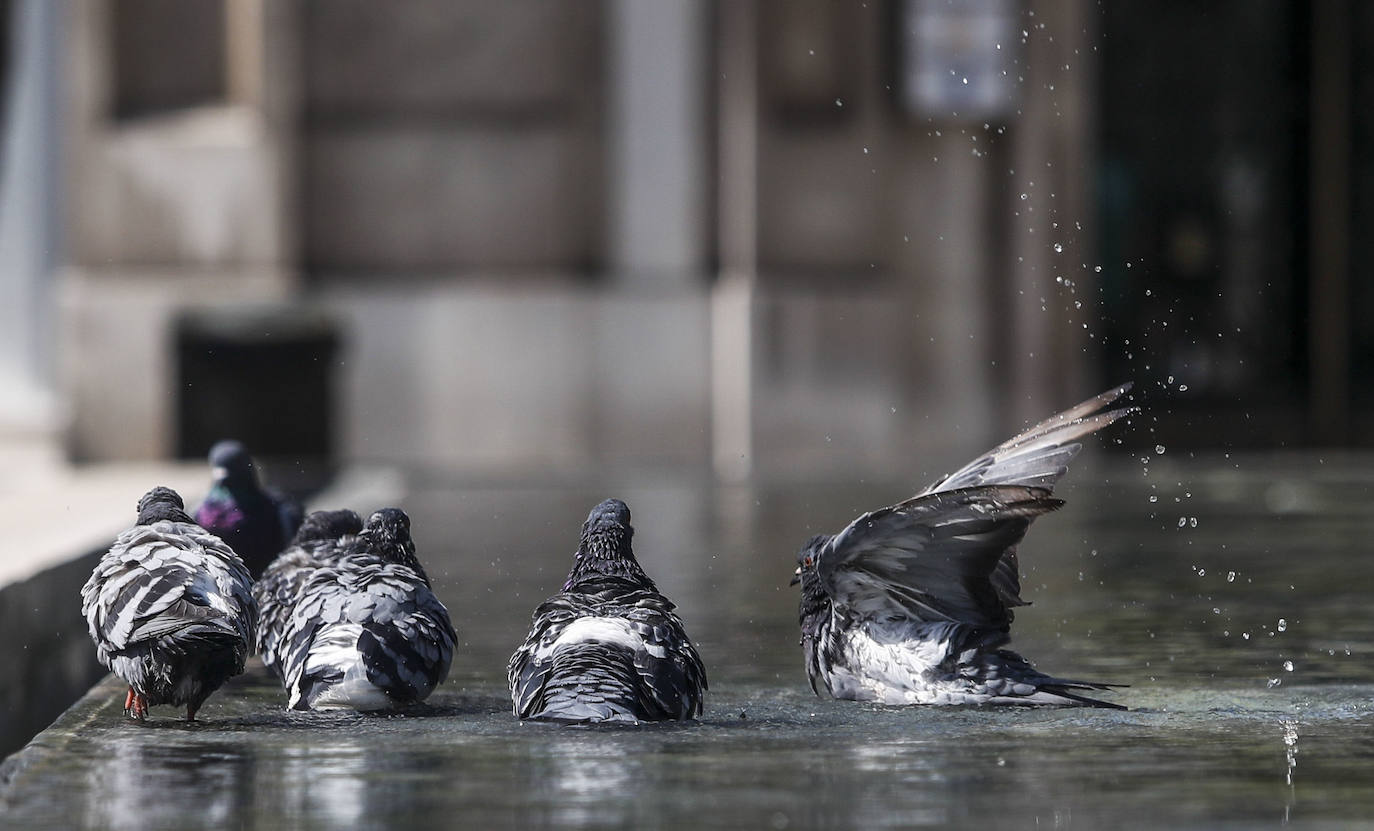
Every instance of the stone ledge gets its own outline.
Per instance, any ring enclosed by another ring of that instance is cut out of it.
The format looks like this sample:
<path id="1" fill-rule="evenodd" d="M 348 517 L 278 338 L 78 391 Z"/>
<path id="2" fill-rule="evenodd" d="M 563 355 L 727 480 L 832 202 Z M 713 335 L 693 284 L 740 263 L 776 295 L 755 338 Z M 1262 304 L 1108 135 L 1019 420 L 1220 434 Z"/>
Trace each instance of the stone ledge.
<path id="1" fill-rule="evenodd" d="M 198 463 L 109 465 L 95 469 L 30 465 L 32 491 L 0 489 L 0 531 L 11 545 L 6 558 L 0 560 L 0 632 L 0 665 L 7 669 L 0 681 L 0 754 L 15 750 L 58 715 L 62 709 L 105 672 L 96 659 L 79 606 L 79 590 L 114 537 L 131 523 L 135 501 L 154 484 L 167 484 L 182 493 L 190 506 L 198 503 L 209 479 L 204 464 Z M 351 507 L 363 513 L 399 502 L 407 490 L 401 473 L 389 468 L 351 468 L 338 474 L 332 484 L 309 501 L 310 507 Z"/>

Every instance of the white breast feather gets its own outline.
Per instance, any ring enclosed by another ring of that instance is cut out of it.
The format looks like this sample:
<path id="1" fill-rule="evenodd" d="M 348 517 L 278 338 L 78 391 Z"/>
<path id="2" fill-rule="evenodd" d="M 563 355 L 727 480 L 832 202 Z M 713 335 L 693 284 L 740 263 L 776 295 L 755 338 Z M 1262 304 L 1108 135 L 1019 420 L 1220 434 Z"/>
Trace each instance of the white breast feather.
<path id="1" fill-rule="evenodd" d="M 635 651 L 646 649 L 657 657 L 663 657 L 665 650 L 661 647 L 648 644 L 640 635 L 633 631 L 628 621 L 619 618 L 601 617 L 584 617 L 571 622 L 559 635 L 550 647 L 554 649 L 570 644 L 588 642 L 608 643 L 621 645 Z"/>
<path id="2" fill-rule="evenodd" d="M 394 705 L 385 693 L 369 680 L 357 644 L 363 628 L 356 624 L 341 624 L 324 627 L 312 643 L 302 674 L 309 674 L 319 671 L 342 670 L 343 679 L 332 685 L 311 703 L 313 709 L 353 708 L 364 711 L 385 709 Z M 293 691 L 292 705 L 297 701 Z"/>
<path id="3" fill-rule="evenodd" d="M 838 647 L 845 667 L 833 667 L 833 673 L 841 683 L 846 683 L 866 692 L 866 699 L 890 705 L 934 703 L 947 694 L 936 677 L 937 667 L 949 656 L 949 624 L 922 624 L 920 633 L 912 632 L 913 637 L 891 639 L 875 637 L 863 626 L 849 628 L 835 627 L 839 638 Z"/>

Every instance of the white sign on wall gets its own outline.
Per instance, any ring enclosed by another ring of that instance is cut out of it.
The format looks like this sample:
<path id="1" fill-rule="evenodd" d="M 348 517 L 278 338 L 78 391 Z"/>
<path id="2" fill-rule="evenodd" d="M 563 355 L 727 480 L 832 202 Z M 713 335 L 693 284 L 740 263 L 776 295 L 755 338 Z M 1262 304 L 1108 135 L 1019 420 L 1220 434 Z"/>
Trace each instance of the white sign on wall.
<path id="1" fill-rule="evenodd" d="M 907 113 L 939 119 L 1005 119 L 1016 112 L 1018 68 L 1015 63 L 1021 41 L 1018 17 L 1020 9 L 1017 0 L 903 0 L 900 17 L 900 96 Z"/>

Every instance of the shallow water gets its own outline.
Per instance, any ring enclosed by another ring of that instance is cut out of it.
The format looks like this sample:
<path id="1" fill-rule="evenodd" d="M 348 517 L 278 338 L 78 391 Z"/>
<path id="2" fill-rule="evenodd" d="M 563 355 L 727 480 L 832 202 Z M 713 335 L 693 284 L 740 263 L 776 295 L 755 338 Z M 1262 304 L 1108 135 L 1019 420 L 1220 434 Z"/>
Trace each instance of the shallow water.
<path id="1" fill-rule="evenodd" d="M 282 697 L 259 669 L 208 701 L 197 726 L 178 724 L 169 708 L 157 708 L 147 725 L 127 724 L 117 711 L 122 695 L 111 685 L 103 703 L 51 732 L 10 783 L 8 810 L 23 824 L 119 828 L 242 827 L 588 827 L 895 828 L 919 826 L 1168 827 L 1367 825 L 1374 814 L 1374 616 L 1368 501 L 1373 480 L 1358 462 L 1171 463 L 1100 459 L 1077 467 L 1061 491 L 1070 506 L 1036 522 L 1021 549 L 1024 596 L 1035 604 L 1017 612 L 1013 646 L 1051 673 L 1132 684 L 1112 696 L 1131 710 L 948 708 L 890 709 L 817 699 L 807 686 L 797 642 L 795 591 L 787 586 L 797 546 L 813 533 L 837 529 L 860 511 L 897 500 L 916 488 L 892 483 L 731 487 L 667 478 L 542 487 L 475 487 L 418 479 L 409 501 L 420 552 L 459 629 L 461 646 L 450 680 L 426 706 L 400 717 L 282 713 Z M 633 511 L 638 556 L 664 592 L 674 597 L 707 665 L 711 686 L 706 717 L 698 724 L 605 730 L 518 723 L 508 713 L 503 664 L 524 633 L 531 608 L 562 583 L 585 511 L 609 494 L 624 497 Z"/>

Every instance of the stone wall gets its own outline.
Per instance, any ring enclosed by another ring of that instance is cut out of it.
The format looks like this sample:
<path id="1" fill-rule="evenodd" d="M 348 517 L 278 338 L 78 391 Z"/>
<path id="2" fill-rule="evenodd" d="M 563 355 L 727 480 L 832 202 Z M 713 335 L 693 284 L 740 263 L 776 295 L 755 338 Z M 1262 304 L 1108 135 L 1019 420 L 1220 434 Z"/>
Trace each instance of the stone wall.
<path id="1" fill-rule="evenodd" d="M 401 8 L 359 0 L 310 0 L 303 4 L 298 41 L 303 59 L 301 116 L 303 267 L 314 280 L 327 281 L 352 274 L 417 274 L 450 278 L 477 269 L 587 271 L 602 262 L 602 47 L 600 3 L 521 0 L 514 2 L 408 2 Z"/>
<path id="2" fill-rule="evenodd" d="M 82 556 L 43 572 L 31 578 L 0 588 L 0 630 L 6 634 L 0 640 L 0 665 L 6 669 L 0 679 L 0 758 L 16 750 L 55 718 L 107 671 L 98 663 L 80 609 L 80 591 L 104 550 Z"/>

